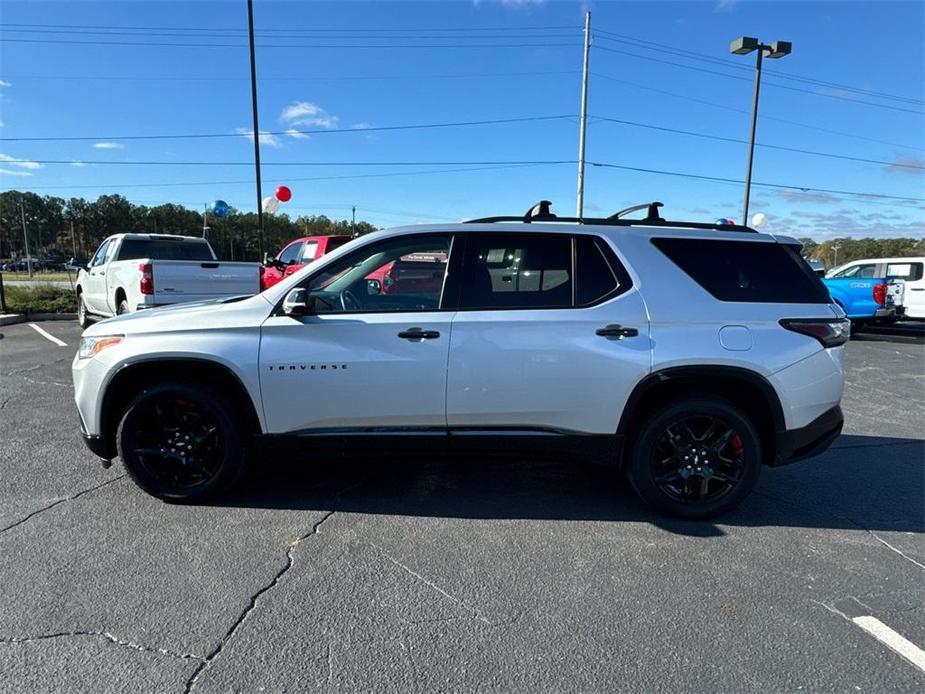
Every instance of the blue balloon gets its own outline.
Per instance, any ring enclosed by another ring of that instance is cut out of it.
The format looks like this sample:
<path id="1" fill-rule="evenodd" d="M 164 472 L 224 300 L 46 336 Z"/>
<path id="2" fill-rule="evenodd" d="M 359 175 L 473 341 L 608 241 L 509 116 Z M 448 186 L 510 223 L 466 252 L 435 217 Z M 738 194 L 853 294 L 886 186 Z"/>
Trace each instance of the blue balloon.
<path id="1" fill-rule="evenodd" d="M 214 216 L 218 218 L 226 218 L 230 212 L 230 208 L 226 202 L 222 200 L 215 200 L 211 206 L 211 211 Z"/>

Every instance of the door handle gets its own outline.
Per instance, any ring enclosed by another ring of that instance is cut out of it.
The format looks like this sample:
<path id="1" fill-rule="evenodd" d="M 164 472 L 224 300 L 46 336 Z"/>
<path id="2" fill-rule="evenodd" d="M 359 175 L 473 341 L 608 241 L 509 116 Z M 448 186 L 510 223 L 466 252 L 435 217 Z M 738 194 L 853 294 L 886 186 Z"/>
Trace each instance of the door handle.
<path id="1" fill-rule="evenodd" d="M 596 335 L 607 337 L 615 337 L 619 339 L 626 337 L 634 337 L 639 335 L 638 329 L 634 328 L 625 328 L 617 324 L 612 324 L 596 330 Z"/>
<path id="2" fill-rule="evenodd" d="M 399 338 L 411 340 L 421 340 L 436 339 L 440 337 L 440 332 L 433 330 L 424 330 L 417 327 L 413 327 L 398 333 L 397 335 Z"/>

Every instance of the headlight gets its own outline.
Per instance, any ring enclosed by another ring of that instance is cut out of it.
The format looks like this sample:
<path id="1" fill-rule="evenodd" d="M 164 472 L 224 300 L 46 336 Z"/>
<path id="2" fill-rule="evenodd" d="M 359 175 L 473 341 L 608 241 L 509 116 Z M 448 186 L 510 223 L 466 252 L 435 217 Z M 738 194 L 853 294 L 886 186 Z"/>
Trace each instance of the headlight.
<path id="1" fill-rule="evenodd" d="M 79 359 L 84 359 L 93 357 L 103 350 L 112 346 L 119 344 L 123 341 L 124 336 L 118 335 L 116 336 L 104 336 L 82 337 L 80 341 L 78 355 Z"/>

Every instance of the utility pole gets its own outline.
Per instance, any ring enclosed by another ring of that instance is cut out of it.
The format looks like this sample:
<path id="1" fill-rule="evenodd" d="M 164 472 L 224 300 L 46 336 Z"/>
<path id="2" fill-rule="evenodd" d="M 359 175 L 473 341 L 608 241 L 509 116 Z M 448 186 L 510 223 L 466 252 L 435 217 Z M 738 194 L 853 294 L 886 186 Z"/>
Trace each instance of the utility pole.
<path id="1" fill-rule="evenodd" d="M 579 219 L 583 217 L 585 158 L 587 113 L 587 101 L 589 66 L 589 53 L 591 37 L 590 27 L 591 13 L 587 11 L 584 32 L 584 44 L 583 67 L 580 123 L 578 173 L 577 200 L 577 211 L 576 215 Z"/>
<path id="2" fill-rule="evenodd" d="M 70 228 L 72 240 L 72 247 L 75 260 L 78 254 L 76 239 L 74 228 L 74 223 L 72 220 L 70 223 Z"/>
<path id="3" fill-rule="evenodd" d="M 355 218 L 356 206 L 353 206 L 352 209 L 351 233 L 354 236 L 356 236 L 355 223 Z"/>
<path id="4" fill-rule="evenodd" d="M 259 139 L 258 107 L 256 75 L 255 48 L 253 13 L 253 0 L 247 0 L 250 61 L 251 87 L 253 123 L 253 135 L 255 154 L 256 187 L 257 203 L 257 231 L 259 251 L 261 262 L 265 252 L 262 201 L 262 194 Z"/>
<path id="5" fill-rule="evenodd" d="M 23 199 L 20 196 L 20 206 L 22 226 L 23 231 L 24 247 L 26 255 L 28 272 L 29 277 L 33 278 L 33 271 L 31 255 L 29 250 L 25 219 Z"/>
<path id="6" fill-rule="evenodd" d="M 203 239 L 207 237 L 207 233 L 210 229 L 208 225 L 207 220 L 208 204 L 204 204 L 203 220 L 202 235 Z"/>

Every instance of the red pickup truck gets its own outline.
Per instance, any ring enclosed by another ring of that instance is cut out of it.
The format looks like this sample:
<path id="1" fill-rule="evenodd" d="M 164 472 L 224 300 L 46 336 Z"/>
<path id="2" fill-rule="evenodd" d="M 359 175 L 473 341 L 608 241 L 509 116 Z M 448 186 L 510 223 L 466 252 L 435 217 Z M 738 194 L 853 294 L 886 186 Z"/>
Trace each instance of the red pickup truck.
<path id="1" fill-rule="evenodd" d="M 354 237 L 348 236 L 307 236 L 292 241 L 280 251 L 273 261 L 265 263 L 262 269 L 260 284 L 261 291 L 270 287 L 317 259 L 350 241 Z"/>
<path id="2" fill-rule="evenodd" d="M 370 273 L 366 278 L 369 283 L 369 294 L 400 294 L 439 293 L 442 286 L 443 266 L 447 261 L 446 255 L 441 253 L 419 253 L 406 256 L 386 264 Z M 274 259 L 263 266 L 261 276 L 261 291 L 272 286 L 317 259 L 350 241 L 354 237 L 346 236 L 310 236 L 291 241 Z"/>

